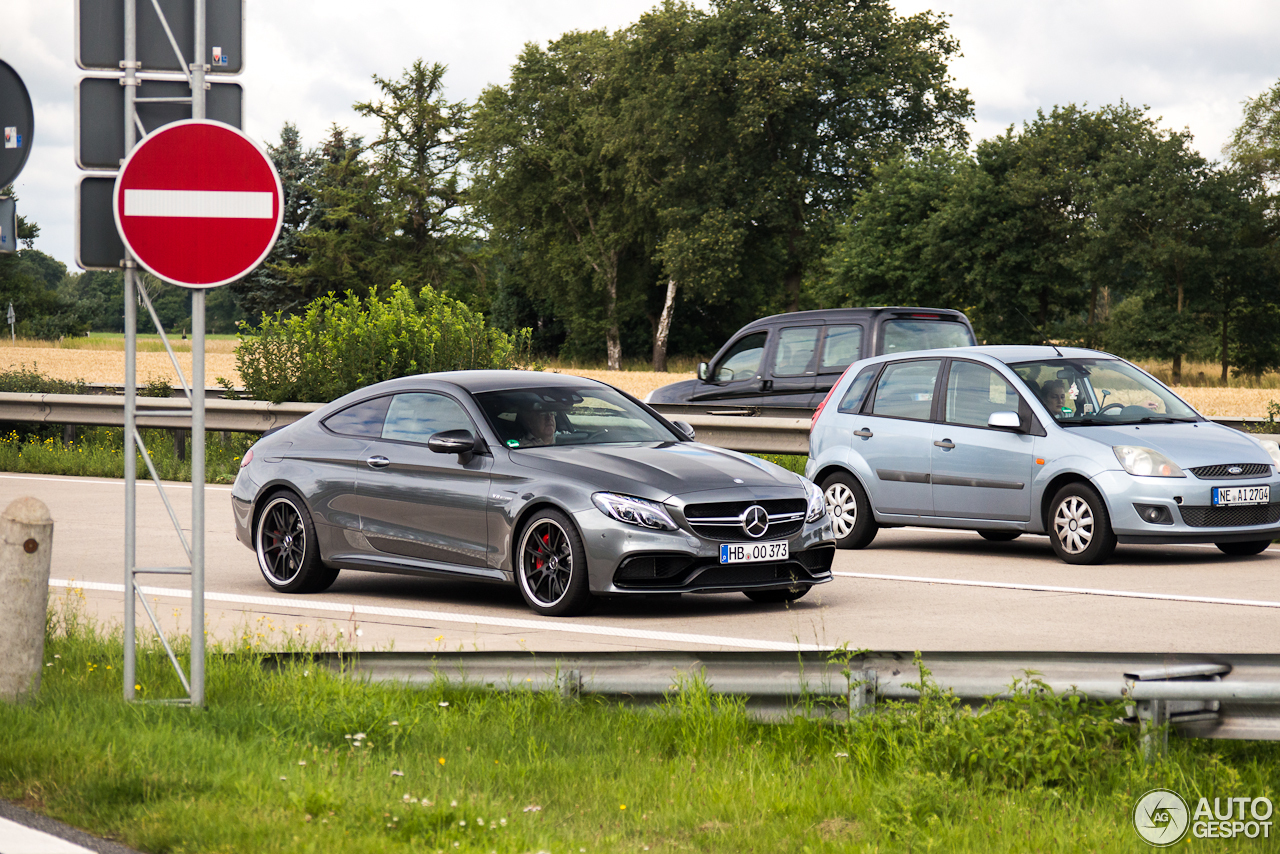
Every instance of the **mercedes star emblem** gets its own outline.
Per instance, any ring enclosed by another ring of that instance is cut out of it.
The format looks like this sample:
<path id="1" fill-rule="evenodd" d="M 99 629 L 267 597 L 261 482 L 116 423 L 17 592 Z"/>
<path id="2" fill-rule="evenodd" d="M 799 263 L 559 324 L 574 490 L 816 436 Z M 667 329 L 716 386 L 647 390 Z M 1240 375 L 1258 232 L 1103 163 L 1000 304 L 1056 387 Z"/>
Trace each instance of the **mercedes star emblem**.
<path id="1" fill-rule="evenodd" d="M 742 513 L 742 528 L 747 535 L 753 538 L 759 538 L 765 534 L 769 526 L 768 513 L 758 505 L 752 505 Z"/>

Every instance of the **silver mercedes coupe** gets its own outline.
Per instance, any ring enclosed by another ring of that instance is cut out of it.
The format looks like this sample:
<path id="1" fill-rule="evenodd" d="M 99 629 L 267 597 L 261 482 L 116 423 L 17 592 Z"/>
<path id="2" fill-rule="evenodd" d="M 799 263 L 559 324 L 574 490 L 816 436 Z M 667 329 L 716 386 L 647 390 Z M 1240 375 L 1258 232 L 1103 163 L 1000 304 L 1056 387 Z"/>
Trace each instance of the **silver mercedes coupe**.
<path id="1" fill-rule="evenodd" d="M 668 421 L 649 407 L 604 383 L 558 374 L 517 371 L 464 371 L 399 378 L 356 391 L 265 437 L 246 453 L 232 491 L 237 537 L 255 552 L 265 582 L 280 592 L 307 593 L 326 590 L 343 569 L 515 584 L 531 609 L 546 616 L 584 614 L 596 596 L 739 592 L 760 603 L 790 602 L 830 579 L 835 541 L 823 494 L 812 482 L 760 458 L 698 443 L 687 423 Z"/>

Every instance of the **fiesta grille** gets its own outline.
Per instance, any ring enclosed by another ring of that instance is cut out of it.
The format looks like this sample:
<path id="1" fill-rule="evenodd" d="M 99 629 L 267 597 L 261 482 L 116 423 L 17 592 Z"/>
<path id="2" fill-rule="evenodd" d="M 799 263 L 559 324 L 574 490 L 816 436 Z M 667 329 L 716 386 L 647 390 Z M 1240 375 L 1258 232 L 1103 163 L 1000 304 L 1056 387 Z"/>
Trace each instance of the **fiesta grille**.
<path id="1" fill-rule="evenodd" d="M 775 499 L 769 500 L 708 503 L 687 505 L 684 509 L 684 515 L 694 532 L 708 539 L 720 541 L 750 541 L 756 539 L 774 539 L 785 538 L 799 532 L 803 526 L 808 503 L 803 499 Z M 760 506 L 768 515 L 768 528 L 758 537 L 751 537 L 744 529 L 741 522 L 742 514 L 751 506 Z"/>
<path id="2" fill-rule="evenodd" d="M 1195 477 L 1203 479 L 1226 479 L 1255 477 L 1271 474 L 1272 466 L 1268 464 L 1250 463 L 1240 463 L 1238 464 L 1228 464 L 1203 466 L 1188 469 Z M 1230 469 L 1240 469 L 1240 473 L 1232 473 Z"/>
<path id="3" fill-rule="evenodd" d="M 1227 507 L 1199 506 L 1182 506 L 1178 508 L 1185 524 L 1191 527 L 1231 527 L 1275 524 L 1280 518 L 1280 503 Z"/>

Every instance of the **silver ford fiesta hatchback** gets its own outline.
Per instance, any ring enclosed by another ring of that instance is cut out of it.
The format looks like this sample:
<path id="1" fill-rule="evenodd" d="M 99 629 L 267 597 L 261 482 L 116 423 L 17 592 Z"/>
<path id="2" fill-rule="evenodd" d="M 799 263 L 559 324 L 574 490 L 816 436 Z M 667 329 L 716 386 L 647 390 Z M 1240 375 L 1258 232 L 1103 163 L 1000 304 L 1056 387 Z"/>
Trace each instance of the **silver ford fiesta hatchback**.
<path id="1" fill-rule="evenodd" d="M 320 592 L 331 585 L 341 570 L 364 570 L 515 584 L 533 611 L 557 617 L 583 613 L 596 595 L 740 591 L 759 603 L 778 603 L 798 599 L 814 585 L 829 581 L 835 544 L 823 494 L 810 481 L 756 457 L 697 443 L 688 425 L 669 421 L 629 396 L 603 383 L 564 375 L 514 371 L 469 371 L 408 377 L 377 384 L 348 395 L 257 442 L 244 458 L 232 492 L 237 537 L 255 552 L 265 581 L 279 592 Z"/>
<path id="2" fill-rule="evenodd" d="M 1105 562 L 1119 542 L 1160 544 L 1211 542 L 1228 555 L 1256 555 L 1280 535 L 1279 446 L 1273 439 L 1252 436 L 1206 420 L 1159 381 L 1123 359 L 1094 350 L 1048 347 L 976 347 L 886 356 L 853 363 L 814 415 L 806 474 L 822 487 L 841 548 L 867 547 L 880 527 L 908 525 L 977 530 L 986 539 L 1006 542 L 1024 533 L 1047 534 L 1057 555 L 1070 564 Z"/>

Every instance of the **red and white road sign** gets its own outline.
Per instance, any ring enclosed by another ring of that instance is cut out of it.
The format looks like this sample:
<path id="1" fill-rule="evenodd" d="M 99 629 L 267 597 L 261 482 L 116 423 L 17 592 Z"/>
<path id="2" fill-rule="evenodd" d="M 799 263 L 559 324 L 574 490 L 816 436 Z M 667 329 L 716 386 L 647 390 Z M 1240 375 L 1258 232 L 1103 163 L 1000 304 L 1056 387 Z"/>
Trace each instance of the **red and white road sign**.
<path id="1" fill-rule="evenodd" d="M 212 120 L 188 120 L 169 124 L 145 137 L 126 158 L 116 181 L 113 204 L 117 228 L 126 247 L 144 268 L 165 281 L 192 288 L 213 288 L 243 277 L 267 257 L 281 229 L 283 212 L 281 183 L 271 160 L 257 144 L 236 128 Z"/>

